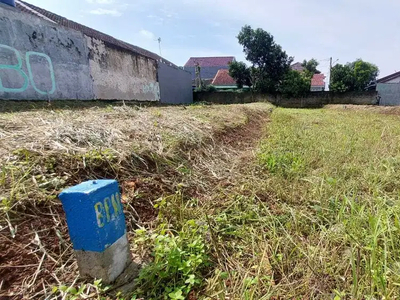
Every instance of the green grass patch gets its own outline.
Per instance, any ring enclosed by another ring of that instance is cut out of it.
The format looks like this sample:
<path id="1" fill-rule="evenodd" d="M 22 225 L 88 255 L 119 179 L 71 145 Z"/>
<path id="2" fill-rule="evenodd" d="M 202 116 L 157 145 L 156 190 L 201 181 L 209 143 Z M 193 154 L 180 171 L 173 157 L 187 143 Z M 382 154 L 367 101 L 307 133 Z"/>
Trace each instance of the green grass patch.
<path id="1" fill-rule="evenodd" d="M 234 289 L 226 285 L 222 290 L 225 296 L 230 293 L 241 299 L 267 299 L 271 296 L 289 298 L 304 297 L 308 298 L 363 299 L 392 299 L 400 297 L 400 236 L 399 225 L 400 203 L 399 199 L 400 185 L 399 161 L 400 157 L 400 123 L 398 117 L 359 112 L 344 112 L 328 110 L 302 110 L 276 109 L 272 116 L 272 123 L 268 128 L 268 135 L 261 143 L 258 153 L 259 174 L 248 187 L 254 196 L 235 200 L 215 218 L 216 225 L 229 253 L 242 254 L 234 260 L 256 279 L 250 290 L 245 288 L 249 280 L 242 276 Z M 247 263 L 251 261 L 258 269 L 263 251 L 268 252 L 270 272 L 256 274 Z M 262 191 L 272 197 L 267 201 L 262 201 L 256 195 Z"/>

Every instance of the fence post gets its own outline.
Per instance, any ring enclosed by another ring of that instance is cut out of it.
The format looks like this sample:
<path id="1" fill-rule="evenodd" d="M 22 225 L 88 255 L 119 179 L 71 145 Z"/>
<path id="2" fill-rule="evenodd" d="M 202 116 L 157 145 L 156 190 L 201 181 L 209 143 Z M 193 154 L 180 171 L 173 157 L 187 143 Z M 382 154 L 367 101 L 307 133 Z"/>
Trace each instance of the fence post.
<path id="1" fill-rule="evenodd" d="M 92 180 L 80 184 L 65 190 L 59 196 L 65 211 L 70 236 L 78 264 L 80 276 L 101 279 L 105 283 L 111 283 L 124 271 L 131 261 L 131 257 L 126 232 L 125 218 L 118 184 L 116 180 Z"/>

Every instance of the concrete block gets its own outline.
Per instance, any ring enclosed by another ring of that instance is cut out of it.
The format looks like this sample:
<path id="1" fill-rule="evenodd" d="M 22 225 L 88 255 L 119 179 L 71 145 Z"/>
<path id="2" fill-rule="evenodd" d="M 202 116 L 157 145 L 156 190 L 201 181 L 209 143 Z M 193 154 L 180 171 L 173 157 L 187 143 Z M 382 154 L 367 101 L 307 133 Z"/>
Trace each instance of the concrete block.
<path id="1" fill-rule="evenodd" d="M 103 252 L 84 251 L 76 250 L 75 252 L 81 277 L 97 278 L 101 278 L 104 283 L 110 283 L 116 280 L 120 274 L 124 271 L 131 261 L 131 256 L 129 250 L 129 244 L 125 233 L 121 238 Z"/>
<path id="2" fill-rule="evenodd" d="M 118 184 L 116 180 L 97 180 L 93 181 L 87 181 L 63 191 L 59 197 L 61 199 L 66 215 L 70 235 L 78 262 L 80 274 L 84 277 L 101 278 L 105 283 L 109 283 L 113 281 L 123 272 L 125 268 L 130 262 L 129 244 L 126 235 L 125 219 Z"/>

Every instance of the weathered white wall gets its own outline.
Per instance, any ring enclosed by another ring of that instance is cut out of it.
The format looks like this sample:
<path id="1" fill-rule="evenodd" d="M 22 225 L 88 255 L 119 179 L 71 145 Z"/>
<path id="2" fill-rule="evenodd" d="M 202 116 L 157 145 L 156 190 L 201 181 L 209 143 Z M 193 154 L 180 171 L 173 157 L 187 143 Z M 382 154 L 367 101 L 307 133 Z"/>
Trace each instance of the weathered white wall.
<path id="1" fill-rule="evenodd" d="M 326 86 L 311 86 L 311 89 L 309 89 L 313 92 L 320 92 L 324 91 L 325 87 Z"/>
<path id="2" fill-rule="evenodd" d="M 93 86 L 89 71 L 88 51 L 84 37 L 82 33 L 59 26 L 49 21 L 24 13 L 13 7 L 0 4 L 0 99 L 14 100 L 29 100 L 78 99 L 82 100 L 93 99 Z"/>
<path id="3" fill-rule="evenodd" d="M 0 99 L 21 100 L 66 100 L 71 99 L 86 100 L 90 99 L 156 101 L 160 101 L 160 89 L 157 76 L 157 64 L 156 60 L 107 44 L 102 41 L 88 37 L 81 32 L 61 26 L 51 21 L 22 12 L 18 9 L 0 3 Z"/>
<path id="4" fill-rule="evenodd" d="M 86 36 L 87 44 L 89 51 L 89 59 L 90 71 L 93 81 L 93 90 L 96 99 L 109 99 L 128 100 L 151 101 L 160 101 L 160 89 L 157 80 L 157 64 L 155 60 L 141 56 L 135 54 L 121 49 L 116 49 L 100 40 Z"/>

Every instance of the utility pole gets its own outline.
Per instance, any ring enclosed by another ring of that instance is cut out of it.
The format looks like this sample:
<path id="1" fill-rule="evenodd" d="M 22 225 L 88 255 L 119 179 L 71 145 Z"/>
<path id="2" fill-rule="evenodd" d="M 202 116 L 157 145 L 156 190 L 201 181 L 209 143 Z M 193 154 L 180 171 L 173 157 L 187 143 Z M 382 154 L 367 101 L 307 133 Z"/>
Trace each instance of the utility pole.
<path id="1" fill-rule="evenodd" d="M 333 59 L 334 58 L 330 57 L 330 67 L 329 82 L 329 86 L 331 85 L 332 73 L 333 65 L 340 60 L 338 59 L 337 58 L 334 62 Z"/>
<path id="2" fill-rule="evenodd" d="M 330 59 L 330 66 L 329 81 L 329 88 L 331 84 L 332 72 L 332 63 L 333 65 L 332 60 L 333 60 L 331 56 Z M 329 89 L 330 91 L 330 88 Z"/>
<path id="3" fill-rule="evenodd" d="M 201 89 L 202 87 L 201 72 L 201 68 L 199 63 L 197 61 L 195 64 L 195 80 L 196 88 L 197 88 Z"/>
<path id="4" fill-rule="evenodd" d="M 161 38 L 160 36 L 157 40 L 159 44 L 159 49 L 160 55 L 162 58 L 161 45 Z"/>

